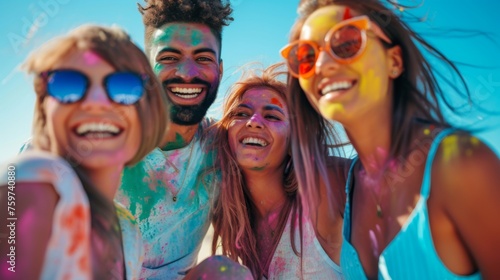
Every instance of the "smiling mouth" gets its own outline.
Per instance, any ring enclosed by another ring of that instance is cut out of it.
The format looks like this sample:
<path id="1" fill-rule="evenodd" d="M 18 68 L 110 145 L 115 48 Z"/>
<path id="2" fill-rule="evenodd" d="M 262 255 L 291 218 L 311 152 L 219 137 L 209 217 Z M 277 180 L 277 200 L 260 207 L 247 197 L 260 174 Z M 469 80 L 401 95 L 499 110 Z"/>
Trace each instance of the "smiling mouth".
<path id="1" fill-rule="evenodd" d="M 326 86 L 321 90 L 321 94 L 324 95 L 335 92 L 347 91 L 348 90 L 355 86 L 357 82 L 355 81 L 338 81 L 329 84 Z"/>
<path id="2" fill-rule="evenodd" d="M 107 123 L 88 122 L 90 123 L 83 123 L 77 126 L 74 130 L 75 134 L 79 137 L 92 138 L 100 138 L 98 139 L 106 138 L 110 138 L 115 137 L 121 134 L 124 130 L 113 124 Z"/>
<path id="3" fill-rule="evenodd" d="M 198 87 L 174 87 L 170 88 L 170 90 L 173 94 L 181 98 L 186 99 L 192 99 L 197 97 L 202 93 L 203 89 L 204 88 Z"/>
<path id="4" fill-rule="evenodd" d="M 245 145 L 253 146 L 258 147 L 266 147 L 269 143 L 265 140 L 261 138 L 251 137 L 244 137 L 240 142 Z"/>

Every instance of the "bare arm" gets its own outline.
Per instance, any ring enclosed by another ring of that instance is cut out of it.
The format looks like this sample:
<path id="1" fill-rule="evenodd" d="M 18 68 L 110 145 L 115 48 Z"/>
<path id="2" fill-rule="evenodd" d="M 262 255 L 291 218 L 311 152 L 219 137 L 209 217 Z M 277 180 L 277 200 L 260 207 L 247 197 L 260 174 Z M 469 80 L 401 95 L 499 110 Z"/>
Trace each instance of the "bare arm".
<path id="1" fill-rule="evenodd" d="M 500 160 L 490 149 L 476 138 L 469 135 L 456 135 L 450 137 L 458 137 L 449 142 L 443 141 L 441 148 L 441 155 L 440 174 L 446 197 L 444 201 L 444 208 L 453 223 L 467 250 L 473 259 L 473 263 L 479 270 L 485 279 L 500 279 L 500 266 L 498 262 L 500 250 Z"/>
<path id="2" fill-rule="evenodd" d="M 2 270 L 0 273 L 1 279 L 39 279 L 41 274 L 46 249 L 51 233 L 54 212 L 58 196 L 51 184 L 43 183 L 17 183 L 14 188 L 9 189 L 8 186 L 0 186 L 0 221 L 1 226 L 0 253 L 0 259 Z M 17 218 L 17 220 L 6 220 L 13 217 Z M 8 208 L 9 200 L 12 208 Z M 13 260 L 15 261 L 10 263 L 7 262 Z"/>

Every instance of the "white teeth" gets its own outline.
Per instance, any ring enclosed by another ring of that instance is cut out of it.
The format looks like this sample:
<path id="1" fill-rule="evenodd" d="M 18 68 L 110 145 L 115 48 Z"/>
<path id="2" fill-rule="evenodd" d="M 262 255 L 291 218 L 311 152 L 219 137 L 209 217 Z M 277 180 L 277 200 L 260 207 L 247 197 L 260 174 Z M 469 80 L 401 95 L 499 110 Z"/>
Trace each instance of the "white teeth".
<path id="1" fill-rule="evenodd" d="M 338 81 L 340 82 L 335 82 L 326 86 L 326 87 L 322 89 L 322 94 L 327 94 L 328 92 L 342 90 L 348 89 L 352 87 L 353 83 L 349 81 Z"/>
<path id="2" fill-rule="evenodd" d="M 177 95 L 180 94 L 187 94 L 190 96 L 198 94 L 202 92 L 202 88 L 189 88 L 179 87 L 175 87 L 170 90 Z"/>
<path id="3" fill-rule="evenodd" d="M 84 123 L 80 125 L 76 128 L 76 130 L 77 134 L 81 135 L 89 133 L 93 133 L 97 134 L 104 133 L 116 134 L 120 132 L 120 128 L 112 124 L 108 123 Z"/>
<path id="4" fill-rule="evenodd" d="M 174 94 L 177 96 L 184 99 L 192 99 L 198 96 L 198 94 L 192 94 L 188 95 L 184 94 Z"/>
<path id="5" fill-rule="evenodd" d="M 264 140 L 259 138 L 251 137 L 246 137 L 248 138 L 244 138 L 242 141 L 243 144 L 251 144 L 258 145 L 264 147 L 268 145 L 268 143 Z"/>

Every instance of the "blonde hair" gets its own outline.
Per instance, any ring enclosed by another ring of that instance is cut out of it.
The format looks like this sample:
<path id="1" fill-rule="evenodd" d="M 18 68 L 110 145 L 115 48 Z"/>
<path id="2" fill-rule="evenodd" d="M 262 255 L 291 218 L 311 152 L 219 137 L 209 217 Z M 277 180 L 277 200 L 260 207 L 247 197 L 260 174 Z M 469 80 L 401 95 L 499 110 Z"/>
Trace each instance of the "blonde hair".
<path id="1" fill-rule="evenodd" d="M 145 92 L 143 97 L 132 107 L 137 110 L 141 126 L 141 144 L 135 155 L 127 164 L 134 164 L 139 161 L 159 144 L 165 134 L 168 118 L 168 105 L 166 97 L 143 52 L 131 41 L 129 36 L 122 30 L 116 27 L 111 28 L 92 25 L 84 25 L 73 30 L 66 35 L 56 38 L 45 44 L 39 49 L 30 54 L 23 67 L 27 72 L 35 74 L 34 85 L 36 96 L 33 126 L 33 138 L 32 143 L 34 148 L 49 151 L 51 146 L 50 140 L 47 135 L 47 120 L 43 105 L 44 100 L 47 95 L 45 81 L 39 74 L 53 69 L 57 62 L 65 59 L 71 54 L 77 51 L 88 50 L 96 54 L 118 71 L 131 71 L 148 76 L 144 88 Z M 104 248 L 93 247 L 93 263 L 98 265 L 93 267 L 94 278 L 103 279 L 113 277 L 115 262 L 122 251 L 121 246 L 121 235 L 119 228 L 118 220 L 113 203 L 104 197 L 84 173 L 78 162 L 68 154 L 58 155 L 65 158 L 72 165 L 79 177 L 89 199 L 93 238 L 98 237 L 103 240 Z"/>

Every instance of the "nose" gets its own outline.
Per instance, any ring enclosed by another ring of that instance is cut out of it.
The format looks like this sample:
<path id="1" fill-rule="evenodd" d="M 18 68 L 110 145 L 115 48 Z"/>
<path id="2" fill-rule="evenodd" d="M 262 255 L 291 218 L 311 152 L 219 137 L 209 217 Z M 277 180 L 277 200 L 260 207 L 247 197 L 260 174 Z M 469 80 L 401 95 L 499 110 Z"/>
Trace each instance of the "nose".
<path id="1" fill-rule="evenodd" d="M 183 63 L 179 63 L 175 74 L 179 77 L 186 81 L 189 81 L 198 76 L 199 72 L 198 66 L 195 61 L 194 61 L 190 59 L 186 59 Z"/>
<path id="2" fill-rule="evenodd" d="M 82 109 L 89 110 L 106 110 L 112 108 L 112 101 L 108 97 L 106 91 L 102 85 L 98 84 L 99 85 L 93 85 L 89 88 L 87 93 L 82 103 Z"/>
<path id="3" fill-rule="evenodd" d="M 322 76 L 326 76 L 330 75 L 336 71 L 337 71 L 339 67 L 339 63 L 325 50 L 322 50 L 319 54 L 317 60 L 315 64 L 315 74 L 317 75 L 321 74 Z"/>
<path id="4" fill-rule="evenodd" d="M 246 126 L 249 128 L 261 128 L 263 127 L 262 118 L 259 114 L 255 114 L 250 117 L 250 118 L 247 122 Z"/>

